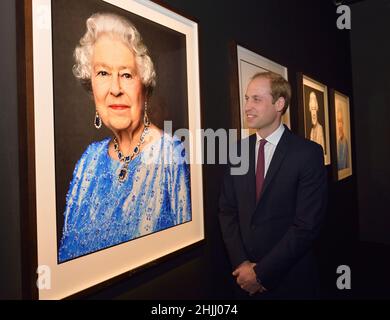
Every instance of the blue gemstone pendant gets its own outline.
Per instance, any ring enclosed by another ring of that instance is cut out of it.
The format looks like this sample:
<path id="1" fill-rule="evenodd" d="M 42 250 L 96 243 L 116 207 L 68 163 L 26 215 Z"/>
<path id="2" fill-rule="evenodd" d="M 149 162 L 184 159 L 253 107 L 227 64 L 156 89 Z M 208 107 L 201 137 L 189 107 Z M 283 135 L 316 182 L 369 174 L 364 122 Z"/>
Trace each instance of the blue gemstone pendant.
<path id="1" fill-rule="evenodd" d="M 121 168 L 121 169 L 118 176 L 119 182 L 124 182 L 126 179 L 128 171 L 126 168 Z"/>

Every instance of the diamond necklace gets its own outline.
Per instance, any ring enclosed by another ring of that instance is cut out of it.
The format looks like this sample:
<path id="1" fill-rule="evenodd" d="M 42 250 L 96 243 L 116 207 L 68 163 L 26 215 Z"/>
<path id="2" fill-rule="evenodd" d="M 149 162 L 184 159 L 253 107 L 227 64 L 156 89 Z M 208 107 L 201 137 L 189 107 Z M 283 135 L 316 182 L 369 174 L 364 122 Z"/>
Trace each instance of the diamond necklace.
<path id="1" fill-rule="evenodd" d="M 121 167 L 119 171 L 118 178 L 119 182 L 123 182 L 126 180 L 128 172 L 128 165 L 130 161 L 131 161 L 139 154 L 141 145 L 145 142 L 145 138 L 146 136 L 149 132 L 149 124 L 145 125 L 143 131 L 137 144 L 130 155 L 126 156 L 123 153 L 120 149 L 119 146 L 118 142 L 116 137 L 113 138 L 114 148 L 115 151 L 118 157 L 119 161 L 124 162 L 123 166 Z"/>

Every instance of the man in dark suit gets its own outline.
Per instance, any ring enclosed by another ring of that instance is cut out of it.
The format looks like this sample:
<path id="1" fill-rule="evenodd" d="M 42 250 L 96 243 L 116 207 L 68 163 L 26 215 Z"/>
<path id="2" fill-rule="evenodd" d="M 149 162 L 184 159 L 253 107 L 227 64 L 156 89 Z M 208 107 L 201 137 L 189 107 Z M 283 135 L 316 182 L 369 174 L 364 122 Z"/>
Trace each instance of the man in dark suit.
<path id="1" fill-rule="evenodd" d="M 248 127 L 256 129 L 256 134 L 249 136 L 249 150 L 240 149 L 240 143 L 238 147 L 241 157 L 249 157 L 249 171 L 242 175 L 233 175 L 229 167 L 224 179 L 221 191 L 219 206 L 219 216 L 223 238 L 234 270 L 233 272 L 241 297 L 250 297 L 256 299 L 289 299 L 316 298 L 318 291 L 316 267 L 313 255 L 313 243 L 319 233 L 327 202 L 327 177 L 323 159 L 323 150 L 318 144 L 295 135 L 280 121 L 290 103 L 291 91 L 289 83 L 282 77 L 272 72 L 258 73 L 251 79 L 246 92 L 245 114 Z"/>

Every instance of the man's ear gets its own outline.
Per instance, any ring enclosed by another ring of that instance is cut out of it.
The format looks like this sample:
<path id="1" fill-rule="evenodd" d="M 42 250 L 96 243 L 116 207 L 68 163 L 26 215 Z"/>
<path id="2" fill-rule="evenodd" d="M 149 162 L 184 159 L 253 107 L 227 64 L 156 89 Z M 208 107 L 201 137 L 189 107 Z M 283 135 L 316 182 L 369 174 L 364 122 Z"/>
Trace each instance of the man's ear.
<path id="1" fill-rule="evenodd" d="M 282 112 L 285 106 L 285 104 L 286 102 L 284 97 L 279 97 L 275 103 L 276 108 L 277 112 Z"/>

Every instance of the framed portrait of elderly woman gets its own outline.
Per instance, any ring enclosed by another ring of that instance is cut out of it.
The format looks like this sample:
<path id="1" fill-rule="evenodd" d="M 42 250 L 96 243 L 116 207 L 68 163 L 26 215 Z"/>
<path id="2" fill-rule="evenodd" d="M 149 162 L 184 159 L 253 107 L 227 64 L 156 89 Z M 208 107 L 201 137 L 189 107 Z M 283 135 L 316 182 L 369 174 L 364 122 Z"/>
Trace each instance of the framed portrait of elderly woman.
<path id="1" fill-rule="evenodd" d="M 328 91 L 327 86 L 299 72 L 298 77 L 298 99 L 303 116 L 304 124 L 304 133 L 305 137 L 321 145 L 324 153 L 324 161 L 325 165 L 330 165 L 331 161 L 331 157 L 329 133 L 329 121 L 328 98 Z"/>
<path id="2" fill-rule="evenodd" d="M 68 297 L 157 261 L 204 240 L 203 207 L 203 182 L 201 165 L 193 160 L 198 156 L 194 141 L 200 137 L 201 121 L 197 23 L 154 2 L 142 0 L 26 0 L 25 4 L 26 98 L 27 138 L 29 142 L 29 172 L 27 178 L 30 197 L 29 220 L 33 221 L 32 240 L 36 241 L 36 256 L 30 252 L 31 264 L 37 286 L 36 297 L 40 299 L 59 299 Z"/>
<path id="3" fill-rule="evenodd" d="M 242 138 L 244 138 L 248 135 L 255 133 L 255 129 L 249 129 L 246 120 L 244 106 L 245 108 L 245 93 L 248 85 L 252 77 L 257 73 L 270 71 L 278 74 L 282 76 L 287 80 L 288 78 L 288 72 L 287 68 L 239 45 L 232 43 L 231 46 L 232 56 L 233 56 L 231 69 L 232 69 L 231 91 L 233 107 L 232 128 L 243 129 L 242 134 Z M 291 128 L 290 117 L 290 108 L 287 108 L 282 118 L 284 124 Z M 238 109 L 234 106 L 239 106 L 239 109 Z"/>
<path id="4" fill-rule="evenodd" d="M 344 179 L 352 175 L 352 164 L 351 135 L 350 108 L 350 102 L 349 97 L 335 90 L 331 89 L 330 92 L 330 99 L 331 115 L 334 125 L 334 135 L 335 159 L 334 164 L 336 180 L 339 181 Z"/>

